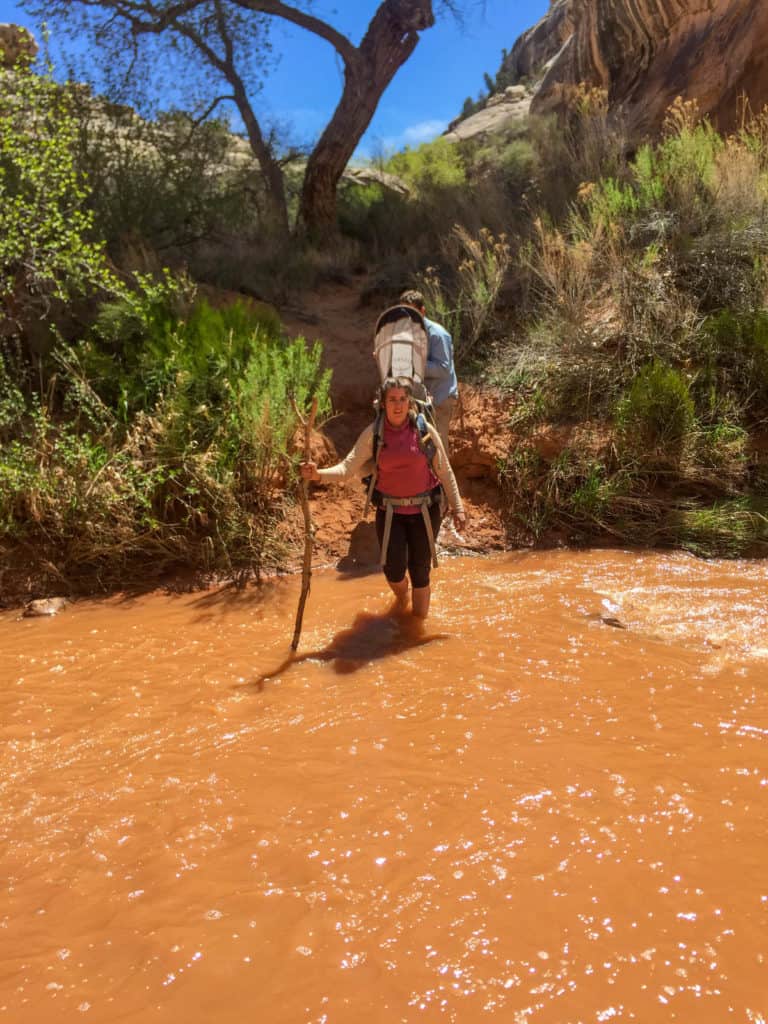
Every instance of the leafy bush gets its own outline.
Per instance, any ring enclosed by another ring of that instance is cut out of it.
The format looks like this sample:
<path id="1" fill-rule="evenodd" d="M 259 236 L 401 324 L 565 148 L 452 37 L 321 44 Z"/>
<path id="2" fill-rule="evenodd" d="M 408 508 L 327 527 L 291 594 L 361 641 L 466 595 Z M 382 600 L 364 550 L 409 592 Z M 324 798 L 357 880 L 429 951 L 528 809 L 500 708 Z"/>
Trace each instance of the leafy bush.
<path id="1" fill-rule="evenodd" d="M 748 416 L 753 422 L 765 420 L 768 397 L 768 312 L 762 309 L 741 313 L 726 309 L 708 318 L 704 324 L 702 350 L 702 366 L 696 386 L 702 404 L 713 410 L 715 419 L 726 396 L 741 414 Z"/>
<path id="2" fill-rule="evenodd" d="M 117 283 L 105 262 L 103 245 L 90 239 L 94 219 L 88 208 L 89 188 L 75 165 L 76 124 L 67 90 L 55 84 L 50 74 L 36 75 L 21 63 L 14 71 L 0 70 L 0 301 L 0 322 L 23 319 L 27 304 L 40 302 L 37 296 L 65 298 L 88 289 L 116 289 Z"/>
<path id="3" fill-rule="evenodd" d="M 11 345 L 6 345 L 4 349 L 0 346 L 0 439 L 11 436 L 23 417 L 26 407 L 25 397 L 18 383 L 18 379 L 21 375 L 19 369 L 13 365 L 21 360 L 13 359 Z"/>
<path id="4" fill-rule="evenodd" d="M 615 465 L 607 448 L 595 442 L 594 438 L 585 437 L 586 445 L 566 444 L 554 457 L 546 458 L 529 442 L 516 447 L 501 464 L 499 474 L 502 489 L 508 501 L 510 515 L 535 540 L 541 539 L 549 531 L 565 532 L 568 540 L 580 542 L 600 532 L 620 538 L 625 528 L 631 541 L 639 539 L 631 536 L 632 527 L 622 525 L 622 519 L 636 502 L 631 495 L 638 481 L 626 469 Z"/>
<path id="5" fill-rule="evenodd" d="M 91 184 L 90 204 L 96 228 L 115 257 L 124 259 L 133 243 L 144 242 L 155 250 L 181 249 L 188 253 L 194 245 L 218 232 L 235 229 L 242 234 L 258 226 L 258 204 L 248 181 L 258 183 L 250 158 L 235 150 L 235 139 L 223 121 L 196 122 L 190 115 L 177 111 L 162 114 L 154 121 L 143 120 L 130 108 L 99 101 L 81 87 L 73 92 L 73 115 L 76 123 L 77 162 Z"/>
<path id="6" fill-rule="evenodd" d="M 640 471 L 637 466 L 626 466 L 615 460 L 609 446 L 597 447 L 589 443 L 576 445 L 571 441 L 558 454 L 546 459 L 529 441 L 519 444 L 501 464 L 499 476 L 510 518 L 517 531 L 521 528 L 531 541 L 551 540 L 553 536 L 579 544 L 599 536 L 621 544 L 680 547 L 704 557 L 736 557 L 763 554 L 768 550 L 768 504 L 764 498 L 746 494 L 713 502 L 700 498 L 669 497 L 659 492 L 658 481 Z"/>
<path id="7" fill-rule="evenodd" d="M 139 275 L 135 292 L 101 306 L 87 341 L 73 350 L 82 372 L 106 404 L 114 408 L 125 421 L 138 411 L 151 409 L 167 389 L 181 375 L 190 382 L 190 398 L 216 404 L 226 399 L 231 382 L 240 378 L 252 356 L 256 338 L 280 336 L 281 325 L 276 313 L 268 306 L 240 301 L 215 309 L 205 299 L 193 301 L 194 289 L 188 279 L 167 275 L 158 282 Z"/>
<path id="8" fill-rule="evenodd" d="M 725 421 L 701 427 L 694 437 L 694 458 L 699 467 L 716 471 L 719 484 L 723 487 L 739 487 L 745 484 L 748 467 L 748 450 L 749 434 L 741 427 L 731 422 Z"/>

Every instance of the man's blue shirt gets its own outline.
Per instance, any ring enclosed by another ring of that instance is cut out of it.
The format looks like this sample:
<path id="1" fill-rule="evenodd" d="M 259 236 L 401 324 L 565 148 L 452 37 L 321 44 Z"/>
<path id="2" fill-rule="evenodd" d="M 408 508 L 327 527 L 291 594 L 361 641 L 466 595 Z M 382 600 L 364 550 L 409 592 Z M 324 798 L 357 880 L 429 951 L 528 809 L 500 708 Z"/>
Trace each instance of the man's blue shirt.
<path id="1" fill-rule="evenodd" d="M 458 383 L 454 365 L 452 338 L 443 326 L 424 317 L 424 321 L 427 328 L 429 342 L 427 363 L 425 373 L 425 383 L 436 407 L 440 405 L 449 397 L 456 397 L 458 393 Z"/>

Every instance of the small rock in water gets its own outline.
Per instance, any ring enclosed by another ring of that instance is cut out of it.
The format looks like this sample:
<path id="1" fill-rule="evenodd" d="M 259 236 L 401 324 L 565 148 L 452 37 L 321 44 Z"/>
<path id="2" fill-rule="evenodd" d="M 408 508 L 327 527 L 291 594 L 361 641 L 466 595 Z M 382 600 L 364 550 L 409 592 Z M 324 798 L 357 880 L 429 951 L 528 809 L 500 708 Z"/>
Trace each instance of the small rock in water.
<path id="1" fill-rule="evenodd" d="M 50 598 L 32 600 L 24 607 L 23 617 L 36 617 L 53 616 L 66 609 L 69 603 L 67 599 L 63 597 L 54 597 Z"/>
<path id="2" fill-rule="evenodd" d="M 625 624 L 621 622 L 618 618 L 611 616 L 600 616 L 600 620 L 602 623 L 615 628 L 623 629 L 627 628 Z"/>

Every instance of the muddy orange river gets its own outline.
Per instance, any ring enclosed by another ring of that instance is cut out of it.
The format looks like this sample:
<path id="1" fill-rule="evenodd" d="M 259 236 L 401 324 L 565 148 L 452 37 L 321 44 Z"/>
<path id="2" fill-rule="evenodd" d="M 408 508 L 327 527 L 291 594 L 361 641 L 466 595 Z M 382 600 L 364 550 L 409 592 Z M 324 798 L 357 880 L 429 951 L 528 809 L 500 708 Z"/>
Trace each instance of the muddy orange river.
<path id="1" fill-rule="evenodd" d="M 287 661 L 298 592 L 296 578 L 250 590 L 79 603 L 52 620 L 0 614 L 0 831 L 0 1018 L 18 1024 L 48 1021 L 333 1024 L 433 1021 L 563 1024 L 611 1021 L 760 1024 L 768 1014 L 768 562 L 700 562 L 686 555 L 540 552 L 445 561 L 435 576 L 433 613 L 424 629 L 390 614 L 381 576 L 345 578 L 330 570 L 314 574 L 298 659 Z"/>

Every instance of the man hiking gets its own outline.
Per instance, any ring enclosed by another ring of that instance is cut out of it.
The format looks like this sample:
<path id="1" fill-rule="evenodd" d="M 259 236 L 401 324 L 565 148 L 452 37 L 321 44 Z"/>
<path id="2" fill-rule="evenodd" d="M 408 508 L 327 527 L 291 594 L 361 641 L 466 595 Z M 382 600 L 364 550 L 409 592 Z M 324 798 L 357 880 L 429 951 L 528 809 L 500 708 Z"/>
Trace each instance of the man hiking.
<path id="1" fill-rule="evenodd" d="M 427 330 L 429 343 L 424 383 L 432 398 L 436 425 L 446 452 L 450 458 L 449 432 L 450 424 L 458 398 L 458 383 L 454 363 L 452 338 L 446 329 L 438 323 L 427 318 L 424 296 L 419 290 L 408 289 L 400 295 L 399 302 L 416 309 L 422 315 Z"/>

